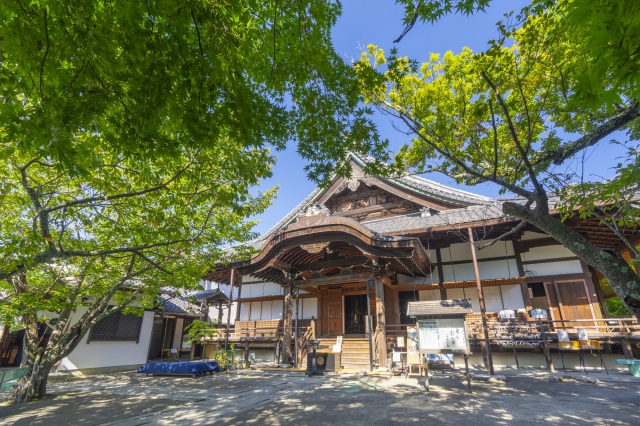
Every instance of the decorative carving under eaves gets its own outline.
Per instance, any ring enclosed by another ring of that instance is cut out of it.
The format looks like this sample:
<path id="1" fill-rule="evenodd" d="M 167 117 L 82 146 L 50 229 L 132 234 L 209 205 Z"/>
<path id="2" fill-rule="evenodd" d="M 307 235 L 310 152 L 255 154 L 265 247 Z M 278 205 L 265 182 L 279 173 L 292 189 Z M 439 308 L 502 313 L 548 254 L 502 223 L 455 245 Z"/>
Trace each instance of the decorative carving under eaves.
<path id="1" fill-rule="evenodd" d="M 349 179 L 345 179 L 338 189 L 337 192 L 343 191 L 345 188 L 349 188 L 354 193 L 360 186 L 361 182 L 369 186 L 373 186 L 374 182 L 370 176 L 366 175 L 363 170 L 353 170 L 351 177 Z"/>
<path id="2" fill-rule="evenodd" d="M 308 207 L 305 211 L 303 215 L 308 217 L 309 216 L 315 216 L 323 214 L 327 216 L 331 214 L 330 210 L 325 206 L 320 204 L 312 204 L 312 205 Z"/>
<path id="3" fill-rule="evenodd" d="M 301 245 L 300 248 L 311 254 L 316 254 L 321 252 L 326 249 L 329 245 L 329 242 L 323 242 L 321 243 L 309 244 L 305 245 Z"/>

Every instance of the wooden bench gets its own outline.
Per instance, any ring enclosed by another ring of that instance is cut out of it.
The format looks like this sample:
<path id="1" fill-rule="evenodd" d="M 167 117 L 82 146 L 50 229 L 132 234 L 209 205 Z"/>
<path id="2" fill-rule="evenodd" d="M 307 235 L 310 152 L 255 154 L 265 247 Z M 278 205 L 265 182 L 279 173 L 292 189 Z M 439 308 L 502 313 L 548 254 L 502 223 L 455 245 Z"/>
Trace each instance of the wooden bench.
<path id="1" fill-rule="evenodd" d="M 616 363 L 620 365 L 627 365 L 630 373 L 632 375 L 635 377 L 640 377 L 640 360 L 638 359 L 618 359 L 617 358 Z"/>
<path id="2" fill-rule="evenodd" d="M 19 380 L 23 378 L 27 375 L 28 371 L 28 367 L 22 367 L 18 368 L 14 368 L 0 371 L 0 391 L 11 387 L 15 387 L 19 385 Z"/>

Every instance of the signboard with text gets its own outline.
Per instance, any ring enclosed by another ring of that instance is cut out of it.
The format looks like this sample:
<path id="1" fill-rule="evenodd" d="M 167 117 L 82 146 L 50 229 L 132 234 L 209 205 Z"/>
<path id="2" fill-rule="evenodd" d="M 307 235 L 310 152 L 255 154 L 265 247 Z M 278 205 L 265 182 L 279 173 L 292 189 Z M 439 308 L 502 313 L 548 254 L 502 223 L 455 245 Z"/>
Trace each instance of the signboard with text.
<path id="1" fill-rule="evenodd" d="M 423 319 L 417 320 L 419 348 L 420 352 L 424 354 L 436 354 L 440 353 L 445 354 L 469 354 L 470 350 L 467 335 L 464 317 L 453 317 L 451 318 Z"/>

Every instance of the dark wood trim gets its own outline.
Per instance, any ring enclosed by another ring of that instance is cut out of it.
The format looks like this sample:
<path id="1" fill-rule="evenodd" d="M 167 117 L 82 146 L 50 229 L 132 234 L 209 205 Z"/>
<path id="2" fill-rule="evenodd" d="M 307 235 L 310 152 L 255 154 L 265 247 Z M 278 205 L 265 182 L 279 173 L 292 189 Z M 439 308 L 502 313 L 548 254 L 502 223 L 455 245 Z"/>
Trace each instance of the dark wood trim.
<path id="1" fill-rule="evenodd" d="M 456 265 L 471 264 L 473 263 L 472 258 L 468 260 L 463 260 L 444 262 L 439 262 L 433 266 L 449 266 Z M 501 261 L 515 259 L 514 256 L 509 255 L 507 256 L 494 257 L 488 258 L 478 259 L 477 261 L 478 263 L 489 262 Z"/>
<path id="2" fill-rule="evenodd" d="M 522 261 L 520 248 L 519 245 L 518 236 L 514 234 L 511 240 L 517 267 L 519 276 L 526 276 Z M 520 284 L 523 301 L 525 305 L 527 312 L 532 309 L 531 299 L 530 297 L 526 280 Z"/>
<path id="3" fill-rule="evenodd" d="M 531 260 L 521 261 L 519 267 L 519 271 L 520 275 L 524 275 L 524 268 L 521 273 L 520 268 L 525 264 L 529 264 L 552 263 L 558 262 L 579 260 L 578 256 L 571 256 L 567 257 L 560 257 L 545 259 Z M 518 256 L 512 255 L 507 256 L 493 257 L 489 258 L 477 259 L 478 263 L 489 262 L 515 260 L 518 265 Z M 439 262 L 433 265 L 437 267 L 443 266 L 447 266 L 468 264 L 472 264 L 472 259 L 468 260 L 462 260 L 446 262 Z"/>
<path id="4" fill-rule="evenodd" d="M 518 244 L 519 244 L 520 252 L 524 253 L 528 251 L 533 248 L 557 245 L 562 246 L 559 242 L 554 239 L 549 237 L 550 238 L 544 238 L 529 240 L 520 240 Z"/>
<path id="5" fill-rule="evenodd" d="M 269 301 L 275 301 L 284 300 L 284 295 L 274 295 L 272 296 L 265 296 L 245 298 L 235 300 L 235 302 L 242 303 L 256 302 Z M 308 293 L 310 294 L 299 294 L 299 298 L 301 299 L 310 298 L 314 298 L 318 295 Z"/>
<path id="6" fill-rule="evenodd" d="M 341 274 L 316 278 L 312 278 L 303 280 L 295 280 L 294 283 L 299 286 L 302 285 L 318 285 L 335 284 L 339 284 L 351 282 L 357 282 L 366 281 L 371 278 L 371 274 L 365 273 L 359 274 L 349 274 L 341 275 Z"/>
<path id="7" fill-rule="evenodd" d="M 325 261 L 320 261 L 307 264 L 296 265 L 295 268 L 298 272 L 312 270 L 319 270 L 336 267 L 342 267 L 349 266 L 366 263 L 369 259 L 364 256 L 355 257 Z"/>
<path id="8" fill-rule="evenodd" d="M 532 264 L 553 263 L 569 261 L 581 260 L 576 256 L 571 256 L 569 257 L 561 257 L 545 259 L 531 260 L 524 261 L 523 264 L 528 264 L 526 265 Z"/>
<path id="9" fill-rule="evenodd" d="M 583 273 L 577 273 L 573 274 L 565 274 L 549 275 L 526 277 L 526 283 L 533 283 L 546 282 L 551 283 L 555 279 L 560 281 L 582 280 L 586 278 Z"/>
<path id="10" fill-rule="evenodd" d="M 320 295 L 320 291 L 317 289 L 311 286 L 298 286 L 299 289 L 315 295 L 318 296 Z"/>
<path id="11" fill-rule="evenodd" d="M 603 304 L 603 299 L 601 299 L 593 280 L 593 276 L 588 265 L 582 260 L 580 261 L 582 269 L 585 275 L 585 281 L 588 299 L 590 303 L 591 308 L 594 318 L 602 318 L 602 314 L 601 301 Z M 595 303 L 593 300 L 594 296 L 596 299 Z M 596 307 L 598 308 L 596 313 Z"/>
<path id="12" fill-rule="evenodd" d="M 447 292 L 446 288 L 444 284 L 444 272 L 442 267 L 443 265 L 441 252 L 441 248 L 436 248 L 436 256 L 438 267 L 438 280 L 439 280 L 438 284 L 440 291 L 441 300 L 447 300 Z"/>

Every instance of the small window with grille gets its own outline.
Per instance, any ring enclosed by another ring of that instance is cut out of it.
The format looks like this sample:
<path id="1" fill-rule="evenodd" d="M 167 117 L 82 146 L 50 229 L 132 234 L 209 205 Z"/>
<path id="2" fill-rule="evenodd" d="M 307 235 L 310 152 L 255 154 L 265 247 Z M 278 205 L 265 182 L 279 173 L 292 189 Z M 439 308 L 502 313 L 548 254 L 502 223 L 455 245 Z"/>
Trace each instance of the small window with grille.
<path id="1" fill-rule="evenodd" d="M 116 313 L 106 317 L 99 321 L 96 325 L 92 327 L 87 344 L 91 341 L 134 341 L 138 344 L 142 322 L 142 317 L 129 314 Z"/>

